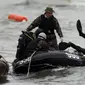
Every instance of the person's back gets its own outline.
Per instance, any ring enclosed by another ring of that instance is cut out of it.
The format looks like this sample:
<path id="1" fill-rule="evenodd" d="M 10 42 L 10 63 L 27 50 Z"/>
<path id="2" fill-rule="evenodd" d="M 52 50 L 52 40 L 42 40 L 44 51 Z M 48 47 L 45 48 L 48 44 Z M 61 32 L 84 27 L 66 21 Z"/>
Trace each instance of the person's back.
<path id="1" fill-rule="evenodd" d="M 46 18 L 44 14 L 43 14 L 38 18 L 41 18 L 41 21 L 38 23 L 40 23 L 38 27 L 43 30 L 44 34 L 45 32 L 47 36 L 49 34 L 54 34 L 54 29 L 56 29 L 56 25 L 55 21 L 58 22 L 56 18 L 52 15 L 50 18 Z"/>
<path id="2" fill-rule="evenodd" d="M 16 58 L 20 60 L 21 58 L 22 60 L 22 56 L 23 57 L 28 44 L 30 42 L 35 39 L 34 33 L 30 32 L 22 31 L 22 33 L 19 38 L 17 47 Z"/>

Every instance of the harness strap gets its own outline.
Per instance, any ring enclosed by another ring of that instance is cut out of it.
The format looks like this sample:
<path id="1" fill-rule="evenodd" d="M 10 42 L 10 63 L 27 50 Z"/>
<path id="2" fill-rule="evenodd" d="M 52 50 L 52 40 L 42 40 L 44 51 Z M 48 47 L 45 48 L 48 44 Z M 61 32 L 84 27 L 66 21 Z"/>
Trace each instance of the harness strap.
<path id="1" fill-rule="evenodd" d="M 32 40 L 34 40 L 36 38 L 34 34 L 33 35 L 34 39 L 31 37 L 26 33 L 24 33 L 26 36 Z"/>

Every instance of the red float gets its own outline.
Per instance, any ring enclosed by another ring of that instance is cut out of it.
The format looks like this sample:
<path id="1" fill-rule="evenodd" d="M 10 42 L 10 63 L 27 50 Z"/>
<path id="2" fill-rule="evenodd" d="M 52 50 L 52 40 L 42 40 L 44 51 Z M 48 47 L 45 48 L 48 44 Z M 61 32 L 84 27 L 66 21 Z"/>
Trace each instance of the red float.
<path id="1" fill-rule="evenodd" d="M 8 19 L 12 20 L 17 22 L 28 21 L 27 17 L 15 14 L 9 14 L 8 17 Z"/>

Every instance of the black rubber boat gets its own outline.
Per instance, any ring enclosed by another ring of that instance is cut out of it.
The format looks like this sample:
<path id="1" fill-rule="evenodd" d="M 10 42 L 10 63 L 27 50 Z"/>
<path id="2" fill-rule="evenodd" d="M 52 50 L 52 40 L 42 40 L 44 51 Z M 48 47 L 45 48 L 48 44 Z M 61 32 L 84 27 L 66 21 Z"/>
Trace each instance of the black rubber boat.
<path id="1" fill-rule="evenodd" d="M 62 51 L 64 52 L 60 51 L 51 51 L 47 52 L 41 52 L 34 55 L 33 54 L 31 61 L 29 56 L 28 59 L 26 59 L 16 62 L 14 60 L 13 65 L 13 69 L 14 73 L 27 73 L 28 72 L 28 68 L 30 72 L 35 72 L 40 71 L 45 69 L 49 69 L 56 68 L 58 66 L 81 66 L 85 65 L 85 61 L 84 57 L 83 59 L 77 55 L 66 52 Z M 29 68 L 30 65 L 30 70 Z"/>

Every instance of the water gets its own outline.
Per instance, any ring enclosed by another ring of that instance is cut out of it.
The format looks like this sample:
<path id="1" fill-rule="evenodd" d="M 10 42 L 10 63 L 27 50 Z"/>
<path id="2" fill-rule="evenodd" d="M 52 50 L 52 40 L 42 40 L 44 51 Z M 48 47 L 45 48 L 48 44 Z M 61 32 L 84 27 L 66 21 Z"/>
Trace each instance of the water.
<path id="1" fill-rule="evenodd" d="M 81 20 L 83 28 L 84 33 L 85 31 L 85 17 L 84 19 L 85 11 L 85 0 L 73 0 L 69 1 L 72 3 L 68 4 L 59 4 L 59 5 L 55 3 L 49 3 L 52 1 L 50 0 L 48 3 L 44 1 L 40 0 L 29 0 L 29 2 L 26 0 L 1 0 L 0 9 L 0 53 L 9 63 L 11 69 L 11 65 L 11 64 L 15 58 L 17 43 L 19 36 L 20 35 L 22 30 L 25 30 L 32 21 L 38 16 L 44 12 L 44 10 L 47 6 L 51 6 L 54 8 L 55 12 L 54 16 L 55 15 L 57 17 L 63 32 L 64 36 L 64 41 L 71 41 L 82 47 L 85 47 L 85 40 L 79 36 L 76 27 L 76 22 L 79 18 Z M 61 68 L 56 69 L 39 72 L 38 73 L 30 74 L 30 76 L 28 79 L 27 76 L 14 76 L 11 74 L 11 70 L 9 72 L 9 76 L 8 74 L 7 80 L 1 83 L 0 84 L 1 85 L 18 85 L 18 84 L 22 85 L 26 84 L 25 85 L 31 84 L 29 85 L 84 85 L 85 83 L 85 67 L 66 68 L 59 67 Z M 24 22 L 14 22 L 7 19 L 9 18 L 7 18 L 10 13 L 13 13 L 23 15 L 27 17 L 28 18 L 28 22 L 22 23 Z M 58 42 L 60 41 L 58 35 Z M 58 1 L 56 0 L 57 2 L 58 4 Z"/>

